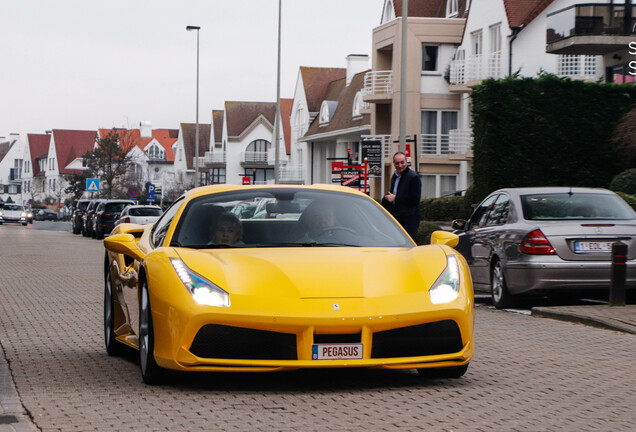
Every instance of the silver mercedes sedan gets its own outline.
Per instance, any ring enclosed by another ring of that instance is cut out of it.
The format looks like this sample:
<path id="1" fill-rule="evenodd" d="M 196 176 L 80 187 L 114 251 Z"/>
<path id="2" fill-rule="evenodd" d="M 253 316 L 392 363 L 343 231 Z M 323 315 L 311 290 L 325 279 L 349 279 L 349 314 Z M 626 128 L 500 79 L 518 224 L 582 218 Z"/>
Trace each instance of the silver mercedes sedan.
<path id="1" fill-rule="evenodd" d="M 636 213 L 624 200 L 609 190 L 593 188 L 537 187 L 500 189 L 492 193 L 476 207 L 469 220 L 454 220 L 452 227 L 461 238 L 457 247 L 469 263 L 475 289 L 491 291 L 493 305 L 499 308 L 513 307 L 520 294 L 542 294 L 564 291 L 609 290 L 611 277 L 611 258 L 612 244 L 620 240 L 628 246 L 626 289 L 636 290 Z"/>

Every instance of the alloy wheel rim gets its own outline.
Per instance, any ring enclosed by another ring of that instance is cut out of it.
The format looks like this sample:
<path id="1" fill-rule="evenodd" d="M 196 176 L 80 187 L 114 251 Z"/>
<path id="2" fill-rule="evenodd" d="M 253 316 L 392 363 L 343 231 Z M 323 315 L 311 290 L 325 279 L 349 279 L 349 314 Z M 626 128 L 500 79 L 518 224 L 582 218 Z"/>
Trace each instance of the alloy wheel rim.
<path id="1" fill-rule="evenodd" d="M 139 338 L 140 360 L 140 365 L 143 372 L 145 373 L 148 360 L 149 324 L 149 306 L 147 290 L 145 285 L 142 287 L 140 311 L 141 310 L 139 326 Z"/>
<path id="2" fill-rule="evenodd" d="M 106 297 L 104 307 L 104 317 L 105 323 L 104 327 L 105 331 L 105 336 L 107 344 L 111 344 L 112 320 L 113 313 L 112 300 L 112 288 L 110 280 L 110 276 L 106 276 L 105 289 L 106 293 Z"/>
<path id="3" fill-rule="evenodd" d="M 493 269 L 492 293 L 492 296 L 498 302 L 501 298 L 503 286 L 501 268 L 498 262 Z"/>

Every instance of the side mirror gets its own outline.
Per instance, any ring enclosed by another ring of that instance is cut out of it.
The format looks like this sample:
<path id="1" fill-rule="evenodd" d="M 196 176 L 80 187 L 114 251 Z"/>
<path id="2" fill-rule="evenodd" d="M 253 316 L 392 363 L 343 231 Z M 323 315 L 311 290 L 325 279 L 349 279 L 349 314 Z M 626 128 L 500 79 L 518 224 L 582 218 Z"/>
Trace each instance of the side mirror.
<path id="1" fill-rule="evenodd" d="M 457 219 L 452 221 L 451 228 L 454 230 L 465 230 L 467 223 L 468 222 L 462 219 Z"/>
<path id="2" fill-rule="evenodd" d="M 446 245 L 454 248 L 459 242 L 459 236 L 453 233 L 446 231 L 434 231 L 431 235 L 431 245 Z"/>
<path id="3" fill-rule="evenodd" d="M 142 260 L 146 256 L 139 248 L 136 242 L 135 237 L 131 234 L 126 233 L 124 234 L 114 234 L 104 239 L 104 245 L 106 249 L 112 252 L 128 255 L 138 261 Z"/>

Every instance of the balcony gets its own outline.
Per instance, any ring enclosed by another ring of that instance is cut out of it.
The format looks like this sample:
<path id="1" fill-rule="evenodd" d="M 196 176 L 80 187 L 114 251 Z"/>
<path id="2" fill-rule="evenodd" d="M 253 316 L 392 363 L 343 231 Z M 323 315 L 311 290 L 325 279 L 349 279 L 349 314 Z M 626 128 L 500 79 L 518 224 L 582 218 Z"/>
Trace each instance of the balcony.
<path id="1" fill-rule="evenodd" d="M 270 151 L 246 151 L 241 154 L 241 163 L 249 165 L 273 165 L 274 161 Z"/>
<path id="2" fill-rule="evenodd" d="M 499 79 L 505 77 L 501 57 L 501 50 L 487 54 L 473 55 L 464 60 L 452 60 L 450 66 L 450 82 L 451 86 L 465 86 L 468 84 L 474 84 L 485 79 L 490 78 Z"/>
<path id="3" fill-rule="evenodd" d="M 620 4 L 596 3 L 574 5 L 548 15 L 546 26 L 546 52 L 554 54 L 595 55 L 602 55 L 624 49 L 634 38 L 632 31 L 636 22 L 636 6 Z"/>
<path id="4" fill-rule="evenodd" d="M 210 165 L 225 164 L 226 162 L 226 152 L 224 151 L 215 151 L 211 152 L 207 151 L 208 152 L 205 152 L 204 162 L 206 165 Z"/>
<path id="5" fill-rule="evenodd" d="M 465 154 L 472 151 L 472 129 L 451 129 L 448 134 L 420 134 L 420 153 L 421 157 L 439 158 L 457 154 Z"/>
<path id="6" fill-rule="evenodd" d="M 392 99 L 393 88 L 392 75 L 392 71 L 371 71 L 366 74 L 364 80 L 364 86 L 362 90 L 363 101 L 373 103 L 383 103 L 390 102 Z"/>
<path id="7" fill-rule="evenodd" d="M 304 169 L 302 165 L 289 165 L 287 166 L 281 166 L 279 169 L 279 180 L 284 183 L 302 183 L 304 180 Z"/>

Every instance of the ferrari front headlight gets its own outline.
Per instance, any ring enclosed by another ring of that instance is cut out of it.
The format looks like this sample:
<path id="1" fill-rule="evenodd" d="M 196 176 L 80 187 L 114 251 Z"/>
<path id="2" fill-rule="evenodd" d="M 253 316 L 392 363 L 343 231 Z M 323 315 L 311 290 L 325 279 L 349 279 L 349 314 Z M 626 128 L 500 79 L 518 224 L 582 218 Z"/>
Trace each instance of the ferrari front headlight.
<path id="1" fill-rule="evenodd" d="M 214 284 L 190 269 L 185 265 L 181 259 L 175 258 L 171 258 L 171 262 L 177 274 L 196 302 L 203 305 L 222 307 L 229 307 L 230 303 L 229 294 Z"/>
<path id="2" fill-rule="evenodd" d="M 447 267 L 430 289 L 429 292 L 432 304 L 442 304 L 450 302 L 454 300 L 458 297 L 460 285 L 460 278 L 459 265 L 457 261 L 457 257 L 453 255 L 447 255 Z"/>

